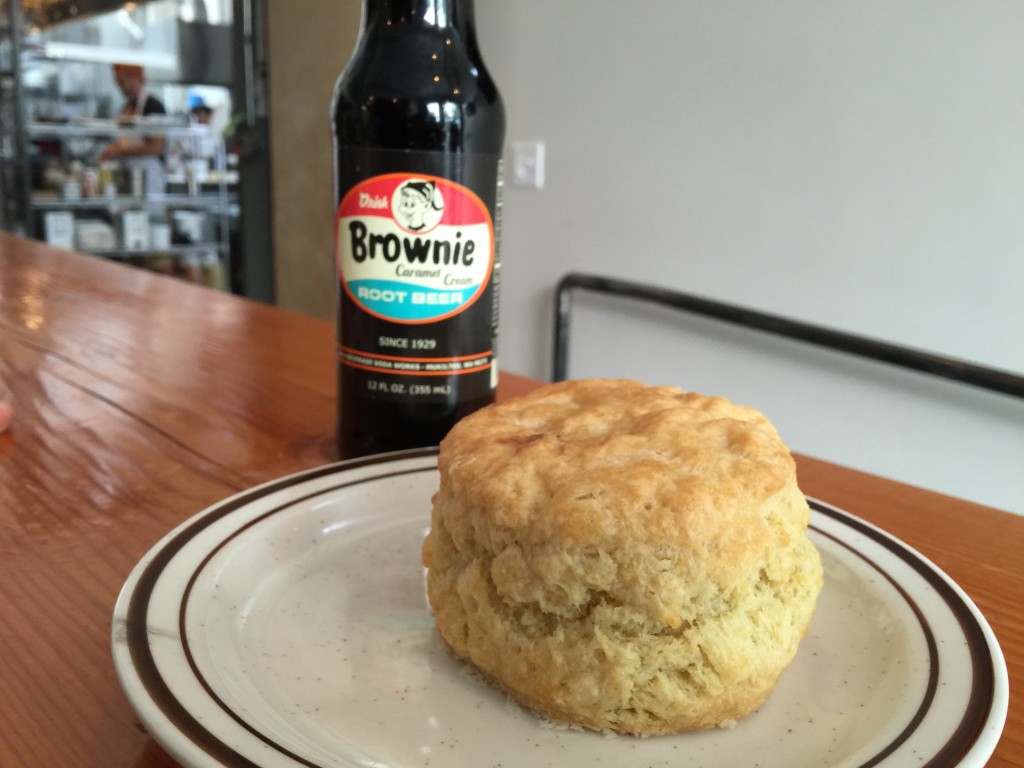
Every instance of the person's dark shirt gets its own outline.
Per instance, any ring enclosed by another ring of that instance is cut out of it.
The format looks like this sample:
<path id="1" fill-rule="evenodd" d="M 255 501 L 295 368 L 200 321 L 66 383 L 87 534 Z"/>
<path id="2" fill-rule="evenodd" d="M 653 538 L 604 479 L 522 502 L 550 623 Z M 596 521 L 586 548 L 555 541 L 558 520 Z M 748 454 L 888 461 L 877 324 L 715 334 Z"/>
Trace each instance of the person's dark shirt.
<path id="1" fill-rule="evenodd" d="M 166 109 L 161 101 L 155 97 L 147 94 L 141 114 L 142 117 L 154 115 L 167 115 Z M 122 116 L 129 119 L 136 114 L 135 107 L 136 107 L 135 100 L 128 100 L 125 105 L 122 111 Z M 160 158 L 164 159 L 166 155 L 166 151 L 160 153 Z"/>
<path id="2" fill-rule="evenodd" d="M 148 93 L 141 112 L 141 116 L 156 115 L 167 115 L 166 108 L 160 100 Z M 136 114 L 136 105 L 134 100 L 127 103 L 123 111 L 124 114 Z"/>

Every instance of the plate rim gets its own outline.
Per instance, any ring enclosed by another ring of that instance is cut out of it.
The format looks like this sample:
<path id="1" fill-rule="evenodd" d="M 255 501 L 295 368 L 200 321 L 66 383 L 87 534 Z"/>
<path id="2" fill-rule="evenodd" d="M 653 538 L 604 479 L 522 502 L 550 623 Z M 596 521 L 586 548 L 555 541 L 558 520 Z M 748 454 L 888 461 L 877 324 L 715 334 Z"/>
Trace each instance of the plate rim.
<path id="1" fill-rule="evenodd" d="M 181 522 L 154 544 L 131 571 L 116 600 L 111 633 L 112 651 L 118 678 L 130 702 L 151 735 L 175 757 L 202 768 L 259 768 L 259 764 L 237 751 L 190 713 L 160 674 L 151 644 L 146 616 L 156 582 L 179 551 L 203 530 L 256 500 L 287 488 L 324 477 L 409 461 L 432 459 L 429 464 L 418 464 L 407 472 L 436 470 L 437 446 L 335 462 L 279 477 L 226 497 Z M 910 566 L 942 599 L 955 618 L 969 646 L 972 668 L 970 696 L 961 721 L 940 750 L 921 767 L 967 766 L 966 760 L 977 758 L 981 766 L 994 751 L 1003 730 L 1008 709 L 1008 680 L 1004 658 L 996 636 L 978 606 L 950 576 L 917 550 L 880 527 L 816 497 L 806 496 L 810 509 L 864 535 Z M 917 603 L 893 577 L 872 560 L 840 538 L 813 525 L 811 529 L 837 543 L 872 566 L 898 590 L 924 627 L 931 660 L 936 656 L 935 640 Z M 929 689 L 912 721 L 891 744 L 857 768 L 870 768 L 882 762 L 911 736 L 934 698 L 937 674 L 935 662 L 929 664 Z M 309 768 L 322 767 L 273 742 L 242 721 L 242 727 L 281 756 Z M 189 663 L 207 694 L 233 718 L 238 719 L 201 677 L 190 656 Z M 184 605 L 200 567 L 189 577 L 189 587 L 182 591 Z M 380 475 L 358 476 L 352 483 L 366 482 Z M 183 626 L 178 626 L 183 647 L 188 645 Z M 184 622 L 184 610 L 179 610 L 179 622 Z"/>
<path id="2" fill-rule="evenodd" d="M 806 496 L 811 509 L 829 517 L 866 536 L 908 565 L 939 595 L 956 620 L 969 647 L 972 670 L 972 686 L 961 722 L 939 750 L 920 768 L 938 768 L 966 765 L 967 758 L 977 758 L 984 764 L 994 751 L 1002 732 L 1008 709 L 1008 682 L 1005 660 L 996 637 L 983 613 L 961 587 L 936 564 L 920 552 L 884 529 L 838 507 L 811 496 Z M 816 532 L 826 536 L 867 562 L 889 581 L 912 609 L 924 630 L 930 656 L 937 656 L 937 641 L 914 597 L 882 567 L 839 538 L 812 526 Z M 929 702 L 922 702 L 921 708 L 899 738 L 890 745 L 890 754 L 913 733 L 915 721 L 922 720 Z M 930 696 L 934 696 L 937 674 L 936 665 L 931 663 L 929 675 Z M 881 755 L 857 768 L 871 768 L 888 755 Z"/>

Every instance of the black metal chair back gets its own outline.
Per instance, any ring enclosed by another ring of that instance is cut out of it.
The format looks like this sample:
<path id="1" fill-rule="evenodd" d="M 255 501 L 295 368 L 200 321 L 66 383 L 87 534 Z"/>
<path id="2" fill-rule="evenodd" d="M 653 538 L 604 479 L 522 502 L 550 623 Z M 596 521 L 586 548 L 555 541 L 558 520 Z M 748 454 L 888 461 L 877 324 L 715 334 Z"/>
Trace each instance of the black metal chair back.
<path id="1" fill-rule="evenodd" d="M 562 278 L 557 286 L 554 338 L 553 379 L 558 382 L 567 378 L 573 291 L 582 290 L 647 302 L 763 332 L 890 364 L 988 390 L 1024 400 L 1024 377 L 1010 372 L 792 319 L 665 288 L 608 277 L 579 273 L 569 273 Z"/>

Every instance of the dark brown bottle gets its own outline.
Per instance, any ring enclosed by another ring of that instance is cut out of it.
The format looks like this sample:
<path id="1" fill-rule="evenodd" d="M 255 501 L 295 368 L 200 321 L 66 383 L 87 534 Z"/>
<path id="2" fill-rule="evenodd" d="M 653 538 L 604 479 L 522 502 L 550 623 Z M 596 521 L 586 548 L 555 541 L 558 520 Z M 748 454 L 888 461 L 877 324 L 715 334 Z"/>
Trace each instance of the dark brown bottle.
<path id="1" fill-rule="evenodd" d="M 336 84 L 331 109 L 335 164 L 336 258 L 338 269 L 338 391 L 337 440 L 339 453 L 343 458 L 437 444 L 457 420 L 494 400 L 497 377 L 497 352 L 501 169 L 505 122 L 502 100 L 479 55 L 470 0 L 364 0 L 362 25 L 355 52 Z"/>

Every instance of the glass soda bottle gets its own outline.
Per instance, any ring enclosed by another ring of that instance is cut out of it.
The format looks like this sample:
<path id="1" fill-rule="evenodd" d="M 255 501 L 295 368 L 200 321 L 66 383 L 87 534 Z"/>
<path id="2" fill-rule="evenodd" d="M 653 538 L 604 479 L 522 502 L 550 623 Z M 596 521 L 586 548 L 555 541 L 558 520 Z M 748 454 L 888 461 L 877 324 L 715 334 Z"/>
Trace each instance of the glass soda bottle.
<path id="1" fill-rule="evenodd" d="M 337 442 L 341 458 L 437 444 L 459 418 L 494 401 L 497 379 L 497 352 L 501 166 L 506 121 L 501 98 L 480 57 L 470 0 L 364 0 L 362 23 L 355 51 L 335 86 L 331 109 L 335 170 L 335 246 L 338 282 L 337 382 L 338 389 Z"/>

